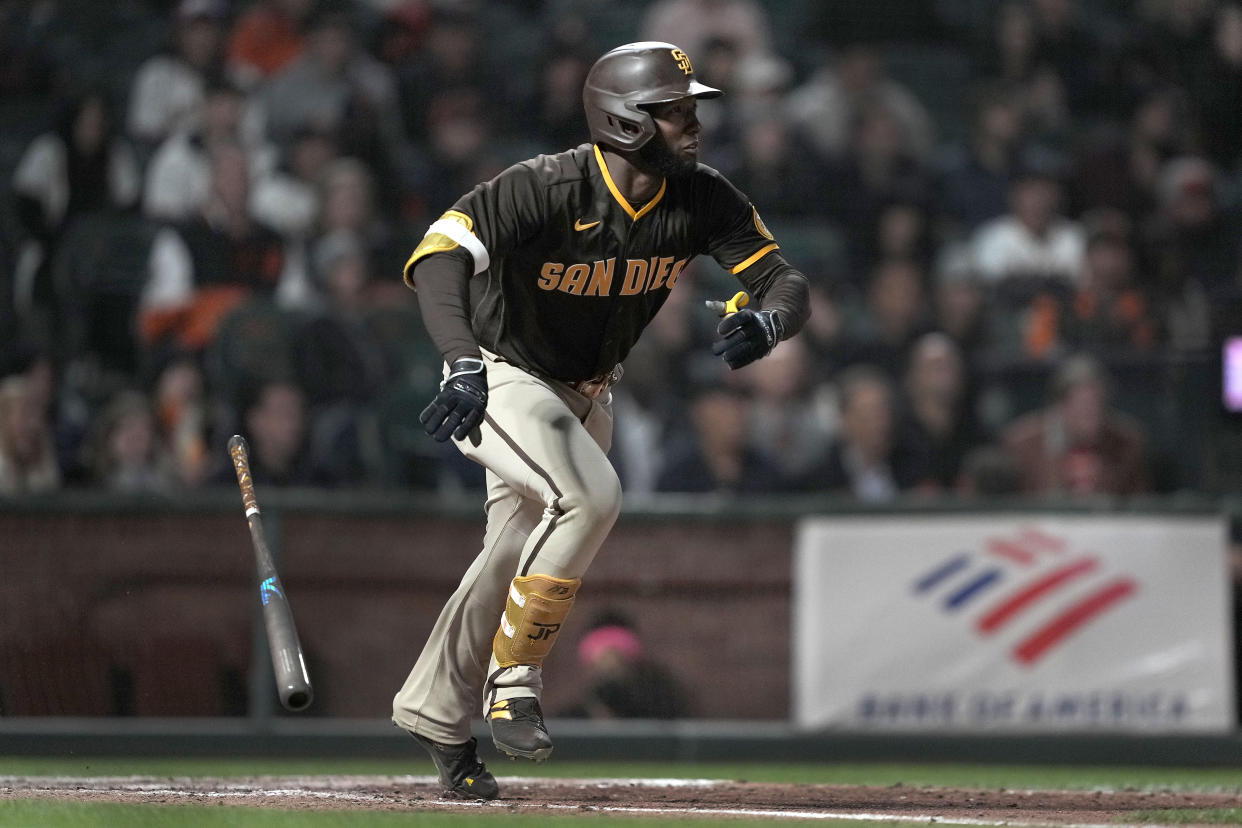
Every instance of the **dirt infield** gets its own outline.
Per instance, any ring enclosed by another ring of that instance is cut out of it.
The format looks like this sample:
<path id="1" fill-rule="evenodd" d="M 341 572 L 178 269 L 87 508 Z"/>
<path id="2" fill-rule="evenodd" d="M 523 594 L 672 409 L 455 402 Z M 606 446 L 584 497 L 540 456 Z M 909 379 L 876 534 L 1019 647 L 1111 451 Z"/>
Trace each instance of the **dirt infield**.
<path id="1" fill-rule="evenodd" d="M 1089 792 L 981 790 L 895 786 L 885 787 L 727 782 L 711 780 L 548 779 L 501 777 L 503 799 L 488 804 L 446 798 L 433 778 L 420 776 L 286 776 L 219 779 L 134 777 L 75 778 L 63 777 L 0 777 L 0 798 L 48 798 L 101 802 L 223 803 L 265 808 L 456 812 L 495 810 L 499 812 L 681 816 L 832 820 L 845 818 L 921 822 L 936 820 L 979 825 L 1056 826 L 1119 825 L 1131 811 L 1242 808 L 1242 794 L 1124 791 Z"/>

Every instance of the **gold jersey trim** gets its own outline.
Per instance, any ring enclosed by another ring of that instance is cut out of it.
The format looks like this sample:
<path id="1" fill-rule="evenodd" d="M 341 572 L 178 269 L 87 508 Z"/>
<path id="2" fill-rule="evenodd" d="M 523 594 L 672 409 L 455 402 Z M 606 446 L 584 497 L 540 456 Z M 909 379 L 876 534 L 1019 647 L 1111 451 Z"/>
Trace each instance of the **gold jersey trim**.
<path id="1" fill-rule="evenodd" d="M 651 211 L 661 200 L 666 192 L 667 180 L 662 180 L 659 190 L 652 199 L 636 211 L 626 198 L 622 195 L 614 181 L 606 164 L 603 154 L 598 145 L 594 145 L 594 153 L 606 184 L 612 195 L 634 222 Z"/>
<path id="2" fill-rule="evenodd" d="M 761 248 L 756 252 L 729 270 L 731 274 L 736 274 L 746 269 L 762 258 L 770 252 L 779 249 L 779 245 L 775 243 L 771 243 Z"/>

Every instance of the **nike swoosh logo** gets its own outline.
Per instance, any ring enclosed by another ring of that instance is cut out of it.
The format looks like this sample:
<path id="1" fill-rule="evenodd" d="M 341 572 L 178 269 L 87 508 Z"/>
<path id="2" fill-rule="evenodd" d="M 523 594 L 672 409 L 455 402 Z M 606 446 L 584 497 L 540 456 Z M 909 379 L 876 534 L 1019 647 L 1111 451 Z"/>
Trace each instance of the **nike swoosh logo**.
<path id="1" fill-rule="evenodd" d="M 583 223 L 582 219 L 576 219 L 574 226 L 575 231 L 583 231 L 591 228 L 601 223 L 601 220 L 597 220 L 589 223 Z"/>

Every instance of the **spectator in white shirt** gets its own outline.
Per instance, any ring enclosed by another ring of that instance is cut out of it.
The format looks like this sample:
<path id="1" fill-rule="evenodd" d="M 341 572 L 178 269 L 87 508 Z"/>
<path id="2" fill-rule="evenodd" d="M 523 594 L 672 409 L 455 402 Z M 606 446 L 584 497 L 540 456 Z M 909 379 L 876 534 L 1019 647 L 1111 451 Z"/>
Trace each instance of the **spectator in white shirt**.
<path id="1" fill-rule="evenodd" d="M 1047 168 L 1030 167 L 1019 173 L 1011 185 L 1009 194 L 1010 212 L 982 225 L 973 237 L 973 250 L 977 272 L 985 283 L 996 284 L 1015 278 L 1033 278 L 1059 280 L 1071 285 L 1076 282 L 1082 271 L 1085 249 L 1085 236 L 1079 223 L 1066 218 L 1060 212 L 1062 189 L 1059 179 Z"/>
<path id="2" fill-rule="evenodd" d="M 257 115 L 240 90 L 230 84 L 219 82 L 209 86 L 194 118 L 195 124 L 192 128 L 178 130 L 160 145 L 148 164 L 144 185 L 143 211 L 151 219 L 175 223 L 186 220 L 197 214 L 209 196 L 211 181 L 210 155 L 216 146 L 239 144 L 244 148 L 249 161 L 252 184 L 256 184 L 271 172 L 276 164 L 278 154 L 274 145 L 261 140 L 247 140 L 251 133 L 248 122 Z"/>
<path id="3" fill-rule="evenodd" d="M 138 166 L 130 145 L 115 135 L 109 102 L 102 90 L 88 90 L 67 103 L 55 127 L 35 137 L 23 152 L 12 174 L 11 205 L 20 231 L 17 260 L 9 283 L 13 307 L 24 317 L 56 303 L 51 267 L 67 229 L 80 217 L 118 208 L 130 208 L 137 198 L 140 180 Z"/>
<path id="4" fill-rule="evenodd" d="M 179 128 L 188 128 L 202 103 L 208 78 L 220 69 L 226 8 L 222 0 L 181 0 L 176 10 L 173 50 L 150 57 L 137 71 L 130 92 L 127 130 L 133 138 L 152 148 Z"/>

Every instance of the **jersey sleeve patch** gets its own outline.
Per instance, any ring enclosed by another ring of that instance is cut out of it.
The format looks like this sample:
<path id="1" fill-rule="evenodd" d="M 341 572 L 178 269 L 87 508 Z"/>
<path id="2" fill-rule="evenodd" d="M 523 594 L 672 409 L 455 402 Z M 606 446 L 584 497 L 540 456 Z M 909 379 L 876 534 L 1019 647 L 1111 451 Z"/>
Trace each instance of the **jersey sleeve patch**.
<path id="1" fill-rule="evenodd" d="M 470 216 L 455 210 L 449 210 L 431 224 L 426 233 L 405 264 L 403 272 L 404 280 L 409 287 L 415 288 L 412 278 L 412 268 L 418 260 L 433 253 L 450 251 L 460 246 L 470 253 L 474 261 L 474 274 L 479 273 L 487 269 L 490 264 L 490 257 L 485 247 L 473 231 L 473 221 Z"/>
<path id="2" fill-rule="evenodd" d="M 774 237 L 768 229 L 760 217 L 757 211 L 757 208 L 752 205 L 753 220 L 757 231 L 764 237 L 771 241 L 774 241 Z"/>

